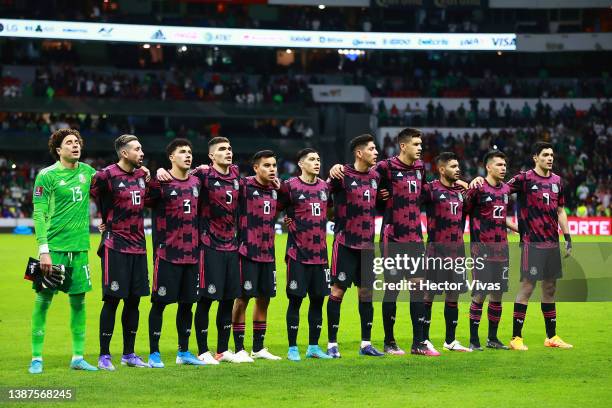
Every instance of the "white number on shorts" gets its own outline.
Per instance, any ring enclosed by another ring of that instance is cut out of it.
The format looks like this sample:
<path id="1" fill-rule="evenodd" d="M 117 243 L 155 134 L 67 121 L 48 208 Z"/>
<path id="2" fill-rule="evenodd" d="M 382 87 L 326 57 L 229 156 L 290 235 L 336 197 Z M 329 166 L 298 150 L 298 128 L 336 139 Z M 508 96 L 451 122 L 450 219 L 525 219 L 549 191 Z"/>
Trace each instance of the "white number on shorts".
<path id="1" fill-rule="evenodd" d="M 263 205 L 263 214 L 267 215 L 270 214 L 271 210 L 271 202 L 266 200 Z"/>
<path id="2" fill-rule="evenodd" d="M 499 205 L 495 205 L 493 211 L 493 218 L 495 218 L 499 219 L 503 218 L 503 214 L 504 206 Z"/>
<path id="3" fill-rule="evenodd" d="M 184 213 L 186 214 L 190 214 L 191 212 L 191 204 L 189 199 L 184 199 L 183 202 Z"/>
<path id="4" fill-rule="evenodd" d="M 310 203 L 312 214 L 314 216 L 321 216 L 321 210 L 320 203 Z"/>

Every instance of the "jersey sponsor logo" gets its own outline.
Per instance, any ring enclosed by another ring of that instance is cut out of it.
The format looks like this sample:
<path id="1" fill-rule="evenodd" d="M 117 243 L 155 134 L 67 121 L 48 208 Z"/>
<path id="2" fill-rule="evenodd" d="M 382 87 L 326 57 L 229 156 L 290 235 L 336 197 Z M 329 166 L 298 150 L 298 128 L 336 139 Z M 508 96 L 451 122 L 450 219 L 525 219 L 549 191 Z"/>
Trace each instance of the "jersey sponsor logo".
<path id="1" fill-rule="evenodd" d="M 293 290 L 297 289 L 298 286 L 297 281 L 293 280 L 291 281 L 290 282 L 289 287 L 292 291 Z"/>
<path id="2" fill-rule="evenodd" d="M 140 188 L 144 189 L 145 187 L 145 182 L 143 178 L 139 178 L 138 181 L 138 185 L 139 183 Z"/>
<path id="3" fill-rule="evenodd" d="M 44 188 L 41 186 L 37 186 L 35 189 L 34 196 L 37 197 L 41 197 L 43 194 Z"/>
<path id="4" fill-rule="evenodd" d="M 216 292 L 216 286 L 214 284 L 210 284 L 209 286 L 208 284 L 208 288 L 207 290 L 209 294 L 215 294 Z"/>
<path id="5" fill-rule="evenodd" d="M 247 291 L 252 289 L 252 284 L 250 280 L 246 280 L 248 281 L 245 281 L 244 285 L 244 289 L 247 290 Z"/>
<path id="6" fill-rule="evenodd" d="M 169 194 L 172 196 L 176 196 L 178 195 L 176 191 L 175 190 L 171 190 L 173 191 Z"/>
<path id="7" fill-rule="evenodd" d="M 340 272 L 338 275 L 338 280 L 340 281 L 344 281 L 346 280 L 346 276 L 345 272 Z"/>
<path id="8" fill-rule="evenodd" d="M 325 191 L 320 191 L 319 196 L 320 194 L 320 199 L 323 201 L 327 201 L 327 195 Z"/>
<path id="9" fill-rule="evenodd" d="M 79 174 L 79 179 L 80 183 L 84 183 L 86 182 L 85 177 L 83 174 Z"/>
<path id="10" fill-rule="evenodd" d="M 119 182 L 121 183 L 117 186 L 120 188 L 126 187 L 124 186 L 126 185 L 122 182 Z"/>
<path id="11" fill-rule="evenodd" d="M 235 190 L 239 190 L 239 184 L 238 180 L 234 179 L 236 180 L 233 180 L 233 185 Z"/>
<path id="12" fill-rule="evenodd" d="M 559 192 L 559 188 L 557 184 L 555 183 L 553 183 L 551 187 L 553 193 L 557 193 Z"/>
<path id="13" fill-rule="evenodd" d="M 260 195 L 258 191 L 256 189 L 253 193 L 253 196 L 259 196 Z"/>
<path id="14" fill-rule="evenodd" d="M 167 291 L 165 286 L 161 286 L 159 287 L 157 292 L 159 296 L 165 296 L 167 292 Z"/>
<path id="15" fill-rule="evenodd" d="M 538 189 L 537 185 L 533 185 L 531 188 L 531 190 L 537 191 Z"/>
<path id="16" fill-rule="evenodd" d="M 302 194 L 301 194 L 298 199 L 305 199 L 306 197 Z"/>
<path id="17" fill-rule="evenodd" d="M 441 194 L 439 198 L 441 199 L 445 199 L 447 197 L 443 194 Z"/>
<path id="18" fill-rule="evenodd" d="M 357 181 L 353 181 L 351 184 L 351 186 L 356 186 L 359 185 L 355 182 Z"/>
<path id="19" fill-rule="evenodd" d="M 371 187 L 374 189 L 377 189 L 377 184 L 376 180 L 372 179 L 370 183 L 371 183 Z"/>
<path id="20" fill-rule="evenodd" d="M 197 198 L 199 195 L 199 191 L 197 187 L 195 186 L 192 187 L 193 196 Z"/>
<path id="21" fill-rule="evenodd" d="M 119 289 L 119 285 L 117 281 L 112 281 L 110 287 L 111 291 L 118 291 Z"/>
<path id="22" fill-rule="evenodd" d="M 217 181 L 215 181 L 214 186 L 215 186 L 219 187 L 220 185 L 221 184 Z"/>
<path id="23" fill-rule="evenodd" d="M 61 186 L 65 186 L 67 183 L 62 179 L 61 181 L 60 179 L 59 185 Z"/>
<path id="24" fill-rule="evenodd" d="M 485 200 L 486 202 L 490 202 L 493 201 L 491 197 L 489 196 L 487 196 Z"/>
<path id="25" fill-rule="evenodd" d="M 403 176 L 402 172 L 398 172 L 397 175 L 397 177 L 401 177 L 399 178 L 403 177 Z"/>

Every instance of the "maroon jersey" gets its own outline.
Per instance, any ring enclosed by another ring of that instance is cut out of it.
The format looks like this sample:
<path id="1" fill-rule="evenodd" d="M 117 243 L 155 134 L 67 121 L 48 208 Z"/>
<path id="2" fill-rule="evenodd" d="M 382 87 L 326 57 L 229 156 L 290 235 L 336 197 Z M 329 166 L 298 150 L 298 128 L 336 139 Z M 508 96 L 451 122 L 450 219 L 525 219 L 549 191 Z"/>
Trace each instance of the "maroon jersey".
<path id="1" fill-rule="evenodd" d="M 332 179 L 330 183 L 330 190 L 333 196 L 335 224 L 334 228 L 335 238 L 339 244 L 356 249 L 365 249 L 372 248 L 374 239 L 375 230 L 376 196 L 380 175 L 373 167 L 367 172 L 359 172 L 351 165 L 344 165 L 345 175 L 342 180 Z"/>
<path id="2" fill-rule="evenodd" d="M 286 256 L 303 264 L 327 264 L 326 226 L 329 191 L 327 183 L 319 178 L 312 185 L 303 181 L 298 177 L 294 177 L 284 182 L 279 193 L 279 209 L 286 209 L 287 216 L 294 221 L 289 228 Z"/>
<path id="3" fill-rule="evenodd" d="M 239 204 L 240 208 L 239 223 L 239 241 L 240 245 L 239 250 L 240 254 L 253 261 L 260 262 L 274 262 L 275 258 L 274 239 L 275 241 L 275 219 L 277 203 L 277 192 L 272 185 L 266 186 L 259 183 L 253 175 L 244 179 L 240 186 Z"/>
<path id="4" fill-rule="evenodd" d="M 382 178 L 378 187 L 389 190 L 390 196 L 385 205 L 381 234 L 383 241 L 388 241 L 404 243 L 411 242 L 422 243 L 422 234 L 420 216 L 420 199 L 421 191 L 425 178 L 425 169 L 422 161 L 418 160 L 411 166 L 402 163 L 397 156 L 377 163 L 376 169 Z"/>
<path id="5" fill-rule="evenodd" d="M 198 243 L 199 243 L 197 210 L 200 191 L 200 180 L 194 176 L 190 176 L 185 180 L 174 179 L 169 182 L 161 182 L 154 180 L 150 183 L 148 196 L 145 204 L 153 208 L 153 243 L 155 255 L 168 262 L 176 264 L 194 264 L 198 262 Z"/>
<path id="6" fill-rule="evenodd" d="M 478 188 L 469 189 L 466 194 L 466 198 L 464 206 L 464 213 L 470 217 L 470 236 L 472 255 L 474 257 L 480 255 L 484 250 L 490 260 L 504 261 L 508 259 L 508 251 L 506 225 L 507 209 L 510 192 L 510 188 L 507 184 L 502 182 L 497 186 L 493 186 L 485 179 L 484 184 Z"/>
<path id="7" fill-rule="evenodd" d="M 518 220 L 521 242 L 528 243 L 547 243 L 557 245 L 559 240 L 558 231 L 559 226 L 557 209 L 565 205 L 564 190 L 561 178 L 553 173 L 548 177 L 542 177 L 533 170 L 520 173 L 511 179 L 508 183 L 511 193 L 517 193 L 518 209 Z"/>
<path id="8" fill-rule="evenodd" d="M 240 178 L 237 165 L 231 165 L 228 174 L 221 174 L 211 166 L 206 170 L 198 169 L 194 174 L 201 182 L 201 192 L 198 205 L 199 223 L 201 244 L 220 251 L 234 251 L 238 249 L 237 234 L 238 199 Z"/>
<path id="9" fill-rule="evenodd" d="M 91 188 L 90 193 L 96 200 L 102 216 L 102 222 L 107 226 L 103 236 L 103 241 L 101 245 L 122 253 L 141 254 L 146 253 L 146 247 L 144 231 L 144 209 L 146 190 L 145 173 L 142 169 L 137 169 L 131 173 L 125 172 L 115 163 L 95 173 Z"/>
<path id="10" fill-rule="evenodd" d="M 421 198 L 426 210 L 428 242 L 445 243 L 463 243 L 463 189 L 459 186 L 447 187 L 438 180 L 424 184 Z"/>

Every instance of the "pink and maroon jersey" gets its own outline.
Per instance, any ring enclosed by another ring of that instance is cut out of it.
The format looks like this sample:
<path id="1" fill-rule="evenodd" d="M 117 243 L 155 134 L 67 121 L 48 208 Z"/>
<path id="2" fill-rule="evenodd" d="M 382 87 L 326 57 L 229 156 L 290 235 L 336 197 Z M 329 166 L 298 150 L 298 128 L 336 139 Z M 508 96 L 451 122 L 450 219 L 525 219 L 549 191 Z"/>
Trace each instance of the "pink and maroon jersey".
<path id="1" fill-rule="evenodd" d="M 228 174 L 221 174 L 211 166 L 206 170 L 199 169 L 193 174 L 201 181 L 201 192 L 198 205 L 200 235 L 201 243 L 207 247 L 221 251 L 234 251 L 238 249 L 237 234 L 238 200 L 240 180 L 238 166 L 231 164 Z"/>
<path id="2" fill-rule="evenodd" d="M 518 209 L 518 220 L 521 242 L 528 243 L 546 243 L 557 244 L 559 240 L 558 230 L 559 226 L 557 209 L 565 205 L 563 182 L 559 176 L 553 173 L 548 177 L 539 176 L 533 169 L 526 172 L 519 173 L 508 182 L 511 193 L 517 193 Z"/>
<path id="3" fill-rule="evenodd" d="M 389 190 L 390 196 L 385 205 L 381 235 L 383 241 L 406 243 L 410 242 L 417 243 L 422 242 L 422 234 L 420 216 L 420 197 L 425 178 L 425 170 L 422 160 L 417 160 L 414 164 L 409 166 L 403 163 L 396 156 L 382 161 L 375 166 L 381 177 L 379 188 Z"/>
<path id="4" fill-rule="evenodd" d="M 199 242 L 198 225 L 198 199 L 200 192 L 200 180 L 194 176 L 190 176 L 185 180 L 174 179 L 169 182 L 160 182 L 156 180 L 152 180 L 149 187 L 149 193 L 145 204 L 153 208 L 153 244 L 155 256 L 174 264 L 194 264 L 198 262 L 198 246 Z"/>
<path id="5" fill-rule="evenodd" d="M 103 246 L 122 253 L 139 254 L 146 254 L 146 247 L 144 231 L 144 217 L 143 213 L 147 188 L 145 181 L 146 175 L 143 170 L 137 169 L 130 173 L 124 171 L 117 164 L 113 164 L 95 173 L 90 192 L 91 196 L 96 200 L 102 215 L 102 221 L 106 226 L 106 230 L 103 235 Z"/>
<path id="6" fill-rule="evenodd" d="M 507 212 L 507 208 L 509 200 L 510 188 L 507 184 L 502 182 L 497 186 L 493 186 L 485 179 L 484 183 L 481 187 L 469 189 L 466 194 L 466 198 L 464 206 L 464 213 L 470 217 L 470 236 L 472 257 L 478 256 L 483 251 L 487 254 L 489 260 L 498 261 L 504 261 L 508 259 L 508 251 L 506 225 Z"/>
<path id="7" fill-rule="evenodd" d="M 309 184 L 303 181 L 298 177 L 293 177 L 283 183 L 279 193 L 278 209 L 286 209 L 287 216 L 293 220 L 289 228 L 286 256 L 303 264 L 328 264 L 326 238 L 327 209 L 329 194 L 329 189 L 326 182 L 318 178 L 315 183 Z"/>
<path id="8" fill-rule="evenodd" d="M 266 186 L 259 183 L 254 176 L 244 178 L 240 187 L 239 204 L 240 208 L 239 225 L 239 250 L 240 254 L 253 261 L 260 262 L 275 262 L 275 250 L 274 246 L 275 236 L 275 221 L 277 202 L 277 192 L 272 185 Z"/>
<path id="9" fill-rule="evenodd" d="M 447 187 L 438 180 L 424 184 L 421 198 L 426 210 L 428 242 L 443 243 L 459 243 L 463 244 L 463 230 L 464 226 L 463 219 L 463 188 L 459 186 Z"/>
<path id="10" fill-rule="evenodd" d="M 371 249 L 373 245 L 375 231 L 376 197 L 380 174 L 373 168 L 365 172 L 359 172 L 352 165 L 346 164 L 344 168 L 345 177 L 341 180 L 331 178 L 330 185 L 330 190 L 333 196 L 335 224 L 334 228 L 335 238 L 339 244 L 355 249 Z"/>

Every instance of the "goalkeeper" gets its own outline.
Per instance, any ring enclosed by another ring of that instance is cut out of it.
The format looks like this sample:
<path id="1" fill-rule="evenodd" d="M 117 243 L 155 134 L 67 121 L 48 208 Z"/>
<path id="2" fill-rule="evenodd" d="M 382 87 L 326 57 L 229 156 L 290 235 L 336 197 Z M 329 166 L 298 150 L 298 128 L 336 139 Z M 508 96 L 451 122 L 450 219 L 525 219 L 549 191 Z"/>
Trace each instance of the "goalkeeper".
<path id="1" fill-rule="evenodd" d="M 78 131 L 71 129 L 59 129 L 52 134 L 48 144 L 51 155 L 58 160 L 55 164 L 40 171 L 36 179 L 33 196 L 36 239 L 39 246 L 40 266 L 42 273 L 49 277 L 52 276 L 52 265 L 60 264 L 72 269 L 71 281 L 67 291 L 70 302 L 70 325 L 72 337 L 72 350 L 73 354 L 70 368 L 97 372 L 97 368 L 86 362 L 83 357 L 84 351 L 86 320 L 85 293 L 92 289 L 88 262 L 89 236 L 89 194 L 91 181 L 95 171 L 92 167 L 79 161 L 83 145 L 83 141 Z M 42 373 L 43 363 L 42 354 L 46 325 L 46 315 L 57 289 L 47 288 L 37 291 L 32 318 L 32 360 L 28 371 L 33 374 Z"/>

